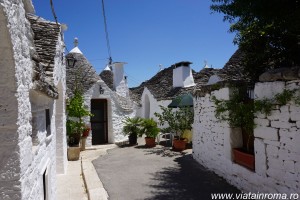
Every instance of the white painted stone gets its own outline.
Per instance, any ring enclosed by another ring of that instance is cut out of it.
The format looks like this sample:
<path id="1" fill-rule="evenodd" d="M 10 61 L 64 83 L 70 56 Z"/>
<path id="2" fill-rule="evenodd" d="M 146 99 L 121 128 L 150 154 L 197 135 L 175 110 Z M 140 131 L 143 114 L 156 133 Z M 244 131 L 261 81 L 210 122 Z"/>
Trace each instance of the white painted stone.
<path id="1" fill-rule="evenodd" d="M 266 154 L 266 146 L 263 141 L 262 139 L 255 138 L 254 142 L 255 154 L 255 165 L 256 173 L 261 176 L 266 176 L 267 163 Z"/>
<path id="2" fill-rule="evenodd" d="M 259 138 L 271 140 L 277 141 L 279 139 L 278 136 L 278 129 L 269 127 L 256 127 L 254 130 L 254 136 Z"/>
<path id="3" fill-rule="evenodd" d="M 274 96 L 275 95 L 282 92 L 285 88 L 285 82 L 281 82 L 277 81 L 275 82 L 271 82 L 257 83 L 255 84 L 254 93 L 255 98 L 261 100 L 265 98 L 268 99 L 272 99 Z"/>
<path id="4" fill-rule="evenodd" d="M 285 171 L 283 170 L 276 169 L 272 168 L 268 168 L 270 169 L 267 169 L 267 175 L 277 180 L 277 181 L 281 181 L 285 174 Z"/>
<path id="5" fill-rule="evenodd" d="M 230 98 L 230 89 L 228 88 L 222 88 L 218 90 L 216 90 L 211 92 L 211 95 L 214 96 L 219 100 L 229 100 Z"/>
<path id="6" fill-rule="evenodd" d="M 289 109 L 292 114 L 292 112 L 296 112 L 300 113 L 300 106 L 298 105 L 296 105 L 292 104 L 291 106 L 290 104 L 290 109 Z"/>
<path id="7" fill-rule="evenodd" d="M 284 165 L 283 163 L 284 169 L 288 172 L 296 173 L 295 172 L 295 166 L 294 161 L 284 161 Z M 295 180 L 295 178 L 292 179 Z"/>
<path id="8" fill-rule="evenodd" d="M 254 118 L 254 122 L 257 126 L 268 127 L 270 126 L 270 121 L 268 119 Z"/>
<path id="9" fill-rule="evenodd" d="M 279 121 L 271 121 L 271 127 L 278 128 L 282 128 L 287 129 L 291 128 L 291 123 Z"/>
<path id="10" fill-rule="evenodd" d="M 300 174 L 300 161 L 297 161 L 295 164 L 295 173 L 296 173 Z"/>
<path id="11" fill-rule="evenodd" d="M 289 109 L 289 105 L 282 105 L 284 106 L 280 106 L 280 110 L 281 114 L 283 112 L 287 113 L 285 112 L 289 112 L 290 108 Z"/>
<path id="12" fill-rule="evenodd" d="M 294 121 L 300 121 L 300 112 L 297 112 L 291 111 L 290 116 L 291 120 Z"/>
<path id="13" fill-rule="evenodd" d="M 300 134 L 298 134 L 292 139 L 291 140 L 291 144 L 292 142 L 291 146 L 291 150 L 296 153 L 300 154 Z"/>
<path id="14" fill-rule="evenodd" d="M 260 112 L 256 112 L 255 114 L 254 112 L 254 116 L 259 119 L 266 119 L 267 118 L 266 114 Z"/>
<path id="15" fill-rule="evenodd" d="M 291 91 L 296 89 L 296 90 L 300 88 L 299 82 L 286 82 L 286 88 L 287 90 L 291 90 Z"/>
<path id="16" fill-rule="evenodd" d="M 272 156 L 276 158 L 277 156 L 278 158 L 278 154 L 279 148 L 277 146 L 269 145 L 267 145 L 266 148 L 266 152 L 268 156 Z"/>
<path id="17" fill-rule="evenodd" d="M 300 121 L 297 121 L 296 124 L 297 128 L 300 128 Z"/>
<path id="18" fill-rule="evenodd" d="M 265 140 L 264 141 L 265 145 L 266 144 L 275 146 L 280 147 L 280 142 L 279 141 Z"/>

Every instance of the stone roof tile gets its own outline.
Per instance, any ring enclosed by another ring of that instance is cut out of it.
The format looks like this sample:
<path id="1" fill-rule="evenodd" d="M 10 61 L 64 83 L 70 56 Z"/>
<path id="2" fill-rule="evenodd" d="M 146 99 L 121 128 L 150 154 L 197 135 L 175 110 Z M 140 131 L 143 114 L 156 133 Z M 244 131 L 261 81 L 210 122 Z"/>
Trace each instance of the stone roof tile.
<path id="1" fill-rule="evenodd" d="M 53 22 L 48 21 L 40 17 L 36 16 L 32 14 L 27 14 L 26 16 L 30 23 L 34 34 L 35 55 L 32 55 L 32 58 L 35 62 L 35 74 L 33 79 L 34 83 L 34 88 L 49 96 L 53 98 L 58 98 L 58 91 L 53 82 L 53 75 L 54 61 L 57 51 L 56 47 L 60 33 L 60 25 Z"/>
<path id="2" fill-rule="evenodd" d="M 150 79 L 144 82 L 138 87 L 130 88 L 130 94 L 132 99 L 139 103 L 145 86 L 147 87 L 157 100 L 164 100 L 171 99 L 179 95 L 186 93 L 191 93 L 196 90 L 202 87 L 200 86 L 206 85 L 209 79 L 213 75 L 219 76 L 222 81 L 243 81 L 250 82 L 251 78 L 245 74 L 243 74 L 243 68 L 242 64 L 243 54 L 239 48 L 231 57 L 222 69 L 204 68 L 198 72 L 193 71 L 194 82 L 196 83 L 196 86 L 187 88 L 173 88 L 173 68 L 183 63 L 177 63 L 159 72 L 154 76 Z M 188 64 L 186 61 L 184 64 Z"/>
<path id="3" fill-rule="evenodd" d="M 113 72 L 109 70 L 103 70 L 99 75 L 101 78 L 112 91 L 113 89 Z"/>
<path id="4" fill-rule="evenodd" d="M 72 57 L 77 60 L 76 61 L 75 66 L 68 66 L 68 64 L 67 63 L 66 71 L 66 75 L 67 93 L 69 97 L 73 96 L 73 93 L 76 87 L 82 91 L 84 93 L 92 87 L 100 78 L 97 74 L 96 71 L 83 54 L 79 53 L 70 53 L 66 55 L 66 59 Z"/>

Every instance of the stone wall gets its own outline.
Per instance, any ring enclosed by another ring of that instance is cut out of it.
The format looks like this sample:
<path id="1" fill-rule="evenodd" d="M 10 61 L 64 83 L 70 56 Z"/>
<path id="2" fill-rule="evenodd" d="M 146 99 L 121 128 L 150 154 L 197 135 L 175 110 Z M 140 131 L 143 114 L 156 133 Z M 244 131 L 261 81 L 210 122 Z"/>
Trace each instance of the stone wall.
<path id="1" fill-rule="evenodd" d="M 60 86 L 61 95 L 59 100 L 52 99 L 43 94 L 38 91 L 33 90 L 34 63 L 31 58 L 35 53 L 35 48 L 33 42 L 33 33 L 30 24 L 26 18 L 27 11 L 33 12 L 32 4 L 30 0 L 0 0 L 0 88 L 1 92 L 0 105 L 0 138 L 1 142 L 0 153 L 0 199 L 42 199 L 44 196 L 43 175 L 45 178 L 45 183 L 48 199 L 56 199 L 56 130 L 62 130 L 61 134 L 65 134 L 63 129 L 64 125 L 56 126 L 56 117 L 58 116 L 55 108 L 59 109 L 64 106 L 64 72 L 62 60 L 59 55 L 56 61 L 54 80 L 55 84 Z M 63 52 L 62 42 L 60 37 L 56 50 L 59 54 Z M 49 125 L 48 130 L 46 127 L 46 109 L 49 109 Z M 64 120 L 64 110 L 60 114 L 62 120 Z"/>
<path id="2" fill-rule="evenodd" d="M 258 112 L 255 119 L 257 126 L 254 130 L 255 141 L 256 171 L 257 174 L 262 177 L 266 177 L 269 182 L 274 184 L 273 188 L 280 192 L 293 192 L 300 191 L 300 121 L 300 107 L 293 100 L 282 106 L 274 105 L 270 117 Z M 289 90 L 297 89 L 296 96 L 300 97 L 300 81 L 290 81 L 288 82 L 273 82 L 257 83 L 255 89 L 255 97 L 258 99 L 273 99 L 276 94 L 282 93 L 284 89 Z"/>
<path id="3" fill-rule="evenodd" d="M 240 128 L 231 128 L 227 122 L 216 119 L 215 114 L 215 104 L 211 99 L 212 95 L 219 99 L 229 100 L 232 89 L 226 87 L 195 97 L 194 100 L 194 107 L 195 115 L 193 129 L 193 157 L 201 164 L 223 177 L 229 182 L 245 192 L 276 193 L 291 193 L 300 191 L 300 187 L 299 183 L 300 177 L 300 167 L 299 169 L 300 157 L 299 141 L 300 135 L 299 125 L 300 115 L 300 107 L 291 102 L 283 106 L 275 106 L 269 117 L 259 113 L 255 113 L 255 121 L 257 125 L 254 131 L 255 139 L 254 143 L 255 153 L 255 172 L 247 169 L 233 162 L 232 148 L 241 147 L 242 143 L 241 132 Z M 255 98 L 260 99 L 265 97 L 270 98 L 286 89 L 290 89 L 299 88 L 299 82 L 275 82 L 257 83 L 255 87 Z"/>

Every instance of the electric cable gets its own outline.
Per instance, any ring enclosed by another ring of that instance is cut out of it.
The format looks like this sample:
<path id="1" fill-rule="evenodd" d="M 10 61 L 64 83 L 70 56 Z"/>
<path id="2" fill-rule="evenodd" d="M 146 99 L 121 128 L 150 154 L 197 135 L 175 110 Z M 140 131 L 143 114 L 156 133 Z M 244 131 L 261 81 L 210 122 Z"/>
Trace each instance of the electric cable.
<path id="1" fill-rule="evenodd" d="M 108 31 L 107 26 L 107 22 L 105 10 L 104 0 L 102 0 L 102 11 L 104 22 L 104 26 L 106 38 L 107 47 L 109 58 L 109 65 L 113 64 L 112 63 L 111 49 L 109 39 Z"/>

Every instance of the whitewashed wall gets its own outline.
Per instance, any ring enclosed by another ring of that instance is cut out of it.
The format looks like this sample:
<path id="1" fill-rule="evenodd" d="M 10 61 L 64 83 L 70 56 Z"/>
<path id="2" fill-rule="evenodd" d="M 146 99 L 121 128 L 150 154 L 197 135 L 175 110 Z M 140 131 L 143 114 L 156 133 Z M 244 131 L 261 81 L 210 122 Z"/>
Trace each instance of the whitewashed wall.
<path id="1" fill-rule="evenodd" d="M 63 39 L 59 34 L 58 39 L 56 46 L 56 56 L 54 60 L 54 69 L 53 73 L 54 85 L 58 88 L 59 98 L 55 100 L 55 123 L 56 129 L 55 133 L 56 145 L 56 174 L 65 174 L 67 169 L 68 160 L 67 159 L 67 150 L 66 127 L 66 112 L 65 114 L 66 106 L 65 104 L 66 100 L 66 69 L 65 60 L 61 59 L 64 54 L 64 45 Z"/>
<path id="2" fill-rule="evenodd" d="M 195 114 L 193 130 L 193 155 L 194 159 L 204 166 L 212 170 L 219 175 L 223 177 L 229 182 L 244 191 L 249 192 L 257 192 L 288 193 L 299 192 L 300 168 L 300 148 L 299 150 L 300 126 L 300 107 L 293 104 L 292 102 L 288 105 L 278 107 L 272 111 L 272 115 L 267 117 L 258 113 L 255 120 L 258 124 L 254 131 L 255 137 L 254 145 L 255 151 L 256 172 L 253 172 L 233 162 L 231 148 L 240 147 L 242 143 L 241 138 L 241 131 L 238 129 L 233 129 L 225 122 L 217 120 L 215 116 L 215 105 L 211 100 L 212 94 L 219 99 L 227 100 L 231 91 L 229 88 L 223 88 L 210 93 L 203 97 L 194 98 L 194 108 Z M 266 96 L 271 98 L 274 94 L 282 92 L 284 88 L 298 88 L 300 83 L 296 82 L 290 83 L 278 82 L 272 83 L 257 83 L 255 89 L 255 94 L 258 99 Z"/>
<path id="3" fill-rule="evenodd" d="M 33 37 L 31 28 L 29 23 L 25 16 L 26 12 L 33 12 L 34 10 L 30 0 L 0 0 L 0 88 L 1 92 L 0 103 L 0 138 L 1 142 L 0 153 L 0 199 L 20 199 L 24 200 L 31 199 L 42 199 L 44 195 L 43 184 L 43 174 L 47 169 L 48 175 L 46 181 L 48 199 L 56 199 L 56 130 L 60 128 L 56 126 L 56 112 L 55 108 L 59 102 L 49 98 L 42 94 L 32 90 L 33 63 L 31 57 L 34 53 Z M 55 84 L 61 83 L 61 92 L 64 92 L 63 68 L 61 69 L 62 61 L 55 61 L 57 74 L 54 78 Z M 46 137 L 45 118 L 45 109 L 50 109 L 51 126 L 51 134 Z M 62 42 L 57 43 L 57 49 L 60 54 L 63 51 Z M 33 134 L 37 135 L 35 139 L 32 138 Z M 64 117 L 64 112 L 60 114 Z M 59 104 L 63 104 L 62 100 Z"/>
<path id="4" fill-rule="evenodd" d="M 167 107 L 171 102 L 171 100 L 157 100 L 147 88 L 145 86 L 141 99 L 142 108 L 141 111 L 138 116 L 144 118 L 152 118 L 157 121 L 158 121 L 154 114 L 155 112 L 160 113 L 161 113 L 160 105 L 161 106 Z M 149 99 L 149 103 L 148 101 Z M 150 109 L 147 109 L 148 108 Z"/>
<path id="5" fill-rule="evenodd" d="M 111 143 L 115 143 L 122 142 L 128 140 L 128 137 L 124 135 L 122 130 L 123 128 L 123 121 L 127 117 L 134 117 L 136 112 L 136 110 L 134 109 L 130 111 L 124 111 L 119 105 L 116 99 L 113 95 L 115 95 L 115 92 L 110 89 L 102 80 L 100 80 L 89 89 L 84 95 L 85 100 L 85 104 L 90 111 L 91 107 L 91 104 L 90 106 L 91 99 L 105 99 L 107 100 L 108 116 L 108 142 Z M 92 135 L 91 133 L 87 139 L 87 146 L 91 146 L 92 144 Z M 100 94 L 99 91 L 99 84 L 104 90 L 104 94 Z M 89 123 L 90 119 L 86 118 L 84 122 Z"/>
<path id="6" fill-rule="evenodd" d="M 255 141 L 256 171 L 257 174 L 262 177 L 268 177 L 267 179 L 270 187 L 279 192 L 300 192 L 300 106 L 295 104 L 293 100 L 286 104 L 288 105 L 278 106 L 274 106 L 270 116 L 266 116 L 260 113 L 257 114 L 255 120 L 257 126 L 254 130 Z M 257 83 L 255 87 L 255 96 L 258 100 L 263 98 L 272 99 L 277 93 L 282 93 L 284 89 L 292 90 L 297 89 L 296 95 L 300 97 L 300 81 L 292 81 L 288 82 L 275 82 Z"/>

